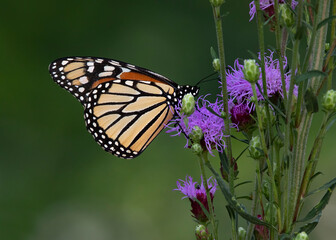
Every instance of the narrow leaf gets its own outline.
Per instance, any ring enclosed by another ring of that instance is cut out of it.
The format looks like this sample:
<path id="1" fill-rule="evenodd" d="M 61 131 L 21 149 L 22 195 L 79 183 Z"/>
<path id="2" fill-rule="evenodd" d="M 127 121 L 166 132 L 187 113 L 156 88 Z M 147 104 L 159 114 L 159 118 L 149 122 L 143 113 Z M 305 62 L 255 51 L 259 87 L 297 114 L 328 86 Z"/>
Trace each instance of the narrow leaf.
<path id="1" fill-rule="evenodd" d="M 237 187 L 245 184 L 252 183 L 252 181 L 245 181 L 240 183 L 239 183 L 234 186 L 234 188 L 238 188 Z"/>
<path id="2" fill-rule="evenodd" d="M 218 58 L 217 54 L 213 47 L 211 45 L 210 51 L 212 58 L 213 59 L 214 59 Z"/>
<path id="3" fill-rule="evenodd" d="M 198 203 L 202 210 L 205 214 L 208 219 L 211 219 L 210 215 L 208 211 L 205 207 L 197 198 L 194 198 L 192 199 Z"/>
<path id="4" fill-rule="evenodd" d="M 305 80 L 315 77 L 326 77 L 327 75 L 327 73 L 317 70 L 312 70 L 302 74 L 295 77 L 296 81 L 296 84 L 298 84 L 304 81 Z"/>
<path id="5" fill-rule="evenodd" d="M 220 159 L 224 172 L 228 175 L 229 173 L 229 164 L 226 153 L 225 152 L 224 150 L 223 153 L 219 152 L 218 151 Z"/>
<path id="6" fill-rule="evenodd" d="M 322 186 L 317 189 L 314 190 L 305 195 L 305 197 L 307 197 L 318 192 L 320 192 L 328 189 L 332 187 L 332 185 L 336 184 L 336 178 L 335 178 L 330 181 L 326 183 Z"/>
<path id="7" fill-rule="evenodd" d="M 322 211 L 328 203 L 334 189 L 336 185 L 336 183 L 335 183 L 329 187 L 326 193 L 318 204 L 302 219 L 297 222 L 303 222 L 308 221 L 312 219 L 316 216 L 321 214 Z"/>
<path id="8" fill-rule="evenodd" d="M 310 88 L 311 89 L 307 89 L 304 96 L 304 99 L 307 111 L 311 113 L 315 113 L 318 112 L 318 102 L 317 98 L 313 92 L 314 91 Z"/>
<path id="9" fill-rule="evenodd" d="M 247 213 L 243 207 L 241 205 L 236 199 L 236 198 L 232 196 L 229 190 L 224 181 L 219 175 L 213 168 L 209 162 L 206 163 L 207 166 L 211 171 L 215 177 L 220 188 L 224 196 L 231 208 L 235 210 L 239 215 L 248 221 L 254 224 L 261 225 L 263 225 L 269 228 L 272 228 L 276 230 L 276 228 L 270 224 L 261 220 L 258 218 Z"/>
<path id="10" fill-rule="evenodd" d="M 231 137 L 239 141 L 244 143 L 249 144 L 249 141 L 246 139 L 240 139 L 236 137 L 233 135 L 231 135 Z"/>
<path id="11" fill-rule="evenodd" d="M 336 19 L 336 16 L 331 16 L 323 20 L 318 24 L 317 29 L 321 28 L 322 26 L 335 19 Z"/>
<path id="12" fill-rule="evenodd" d="M 308 234 L 313 231 L 313 230 L 317 225 L 320 219 L 321 215 L 321 212 L 314 220 L 309 223 L 306 224 L 299 229 L 299 232 L 303 232 L 303 231 L 307 233 Z"/>

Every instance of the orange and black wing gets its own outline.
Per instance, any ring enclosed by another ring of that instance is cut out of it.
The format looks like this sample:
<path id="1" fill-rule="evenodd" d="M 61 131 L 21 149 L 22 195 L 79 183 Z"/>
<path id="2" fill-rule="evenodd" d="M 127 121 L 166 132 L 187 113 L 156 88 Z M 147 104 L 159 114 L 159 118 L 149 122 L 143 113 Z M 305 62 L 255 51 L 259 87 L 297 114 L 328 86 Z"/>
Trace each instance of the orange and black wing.
<path id="1" fill-rule="evenodd" d="M 133 158 L 139 155 L 147 147 L 174 115 L 174 97 L 177 84 L 166 78 L 149 70 L 122 62 L 103 58 L 81 57 L 72 57 L 59 59 L 50 64 L 49 69 L 51 75 L 56 83 L 74 95 L 84 106 L 84 114 L 86 125 L 88 130 L 93 136 L 97 143 L 101 145 L 103 149 L 121 158 Z"/>

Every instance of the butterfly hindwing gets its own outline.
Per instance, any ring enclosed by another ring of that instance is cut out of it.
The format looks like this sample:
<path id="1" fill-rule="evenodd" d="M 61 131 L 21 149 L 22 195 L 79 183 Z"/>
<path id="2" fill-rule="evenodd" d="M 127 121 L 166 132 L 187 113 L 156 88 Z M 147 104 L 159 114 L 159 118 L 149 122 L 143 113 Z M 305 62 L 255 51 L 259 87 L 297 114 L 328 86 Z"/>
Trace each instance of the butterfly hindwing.
<path id="1" fill-rule="evenodd" d="M 84 113 L 86 124 L 88 130 L 99 144 L 107 151 L 119 157 L 126 158 L 133 158 L 141 153 L 158 134 L 162 129 L 172 118 L 174 114 L 174 109 L 167 99 L 169 93 L 173 88 L 163 84 L 152 82 L 147 82 L 132 80 L 114 80 L 114 81 L 102 83 L 88 95 L 88 100 Z"/>

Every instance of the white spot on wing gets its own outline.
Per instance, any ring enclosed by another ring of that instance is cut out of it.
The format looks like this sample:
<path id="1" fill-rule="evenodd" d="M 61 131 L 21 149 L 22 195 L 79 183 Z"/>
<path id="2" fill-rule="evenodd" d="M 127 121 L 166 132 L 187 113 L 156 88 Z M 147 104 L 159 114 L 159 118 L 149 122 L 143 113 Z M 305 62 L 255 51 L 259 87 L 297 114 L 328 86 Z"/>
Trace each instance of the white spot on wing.
<path id="1" fill-rule="evenodd" d="M 91 73 L 94 71 L 94 66 L 90 66 L 92 67 L 89 67 L 87 71 Z"/>
<path id="2" fill-rule="evenodd" d="M 113 73 L 114 72 L 101 72 L 101 74 L 100 72 L 98 76 L 101 77 L 111 76 Z"/>
<path id="3" fill-rule="evenodd" d="M 104 71 L 108 71 L 106 72 L 112 71 L 116 68 L 112 66 L 104 66 Z"/>
<path id="4" fill-rule="evenodd" d="M 69 62 L 67 60 L 63 60 L 61 63 L 63 65 L 65 65 Z"/>
<path id="5" fill-rule="evenodd" d="M 84 77 L 80 77 L 79 80 L 80 83 L 85 84 L 89 82 L 87 76 L 82 76 Z"/>

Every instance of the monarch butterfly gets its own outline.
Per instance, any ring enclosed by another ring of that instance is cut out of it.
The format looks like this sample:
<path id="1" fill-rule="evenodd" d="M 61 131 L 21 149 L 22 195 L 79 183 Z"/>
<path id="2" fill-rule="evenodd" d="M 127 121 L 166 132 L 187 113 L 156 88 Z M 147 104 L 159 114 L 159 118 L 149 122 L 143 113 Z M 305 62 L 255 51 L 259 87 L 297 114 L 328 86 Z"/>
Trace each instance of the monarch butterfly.
<path id="1" fill-rule="evenodd" d="M 118 157 L 128 159 L 134 158 L 143 152 L 164 127 L 175 115 L 175 106 L 184 95 L 190 93 L 195 96 L 200 89 L 196 86 L 181 86 L 167 78 L 144 68 L 139 67 L 123 62 L 105 58 L 87 57 L 68 57 L 57 59 L 49 65 L 49 71 L 54 81 L 60 86 L 68 91 L 80 101 L 84 108 L 84 117 L 87 130 L 92 134 L 95 140 L 104 150 L 113 154 Z"/>

